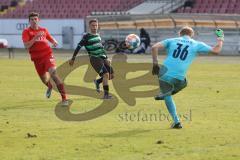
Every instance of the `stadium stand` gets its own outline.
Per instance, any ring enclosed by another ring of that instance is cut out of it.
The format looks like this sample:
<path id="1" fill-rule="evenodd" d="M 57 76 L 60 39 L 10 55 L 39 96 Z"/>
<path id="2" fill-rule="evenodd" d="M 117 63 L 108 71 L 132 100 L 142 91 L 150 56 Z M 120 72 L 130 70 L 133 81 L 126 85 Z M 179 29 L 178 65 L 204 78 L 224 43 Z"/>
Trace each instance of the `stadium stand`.
<path id="1" fill-rule="evenodd" d="M 167 13 L 171 12 L 171 11 L 176 9 L 183 5 L 186 0 L 145 0 L 144 2 L 137 6 L 133 8 L 128 11 L 131 14 L 152 14 Z"/>
<path id="2" fill-rule="evenodd" d="M 5 13 L 4 11 L 9 10 L 7 9 L 11 9 L 17 6 L 19 2 L 19 4 L 22 2 L 15 0 L 1 0 L 0 3 L 0 14 Z"/>
<path id="3" fill-rule="evenodd" d="M 131 14 L 149 14 L 153 12 L 155 10 L 159 8 L 161 8 L 167 4 L 167 1 L 145 1 L 145 2 L 133 8 L 128 11 Z"/>
<path id="4" fill-rule="evenodd" d="M 34 12 L 39 12 L 41 16 L 41 18 L 85 18 L 86 16 L 91 14 L 91 12 L 95 12 L 99 11 L 108 12 L 126 11 L 135 6 L 143 2 L 143 0 L 30 0 L 24 1 L 25 3 L 19 6 L 17 2 L 14 8 L 10 9 L 8 9 L 8 5 L 9 7 L 13 1 L 11 0 L 4 0 L 2 1 L 1 2 L 1 6 L 7 6 L 5 12 L 0 14 L 0 18 L 26 18 L 29 12 L 36 11 Z"/>
<path id="5" fill-rule="evenodd" d="M 239 14 L 240 12 L 240 5 L 239 0 L 189 0 L 185 2 L 183 6 L 179 8 L 175 11 L 173 12 L 180 13 L 219 13 L 223 14 L 227 13 L 232 14 L 234 13 Z"/>
<path id="6" fill-rule="evenodd" d="M 41 18 L 84 18 L 89 15 L 94 14 L 122 14 L 126 13 L 133 14 L 154 14 L 174 12 L 175 13 L 227 13 L 231 14 L 236 13 L 240 13 L 240 4 L 238 0 L 170 0 L 172 1 L 166 0 L 0 0 L 0 18 L 25 18 L 29 12 L 34 11 L 41 13 Z"/>

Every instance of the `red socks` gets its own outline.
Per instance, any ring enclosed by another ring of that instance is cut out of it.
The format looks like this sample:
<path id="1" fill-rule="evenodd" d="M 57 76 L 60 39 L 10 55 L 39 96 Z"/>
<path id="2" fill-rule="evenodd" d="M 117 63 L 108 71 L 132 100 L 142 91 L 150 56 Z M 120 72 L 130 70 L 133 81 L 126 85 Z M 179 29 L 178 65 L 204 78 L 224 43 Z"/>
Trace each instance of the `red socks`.
<path id="1" fill-rule="evenodd" d="M 51 89 L 52 87 L 52 85 L 50 81 L 48 81 L 45 85 L 49 88 Z"/>

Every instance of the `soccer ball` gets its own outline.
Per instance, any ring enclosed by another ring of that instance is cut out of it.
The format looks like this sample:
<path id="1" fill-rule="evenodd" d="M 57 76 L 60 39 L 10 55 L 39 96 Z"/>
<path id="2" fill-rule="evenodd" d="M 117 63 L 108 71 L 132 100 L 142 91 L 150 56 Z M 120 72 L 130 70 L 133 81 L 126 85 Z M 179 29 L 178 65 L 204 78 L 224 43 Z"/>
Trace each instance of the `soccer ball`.
<path id="1" fill-rule="evenodd" d="M 138 46 L 139 48 L 140 43 L 140 39 L 137 35 L 133 34 L 130 34 L 126 36 L 125 43 L 127 48 L 132 50 L 133 49 L 137 48 Z"/>

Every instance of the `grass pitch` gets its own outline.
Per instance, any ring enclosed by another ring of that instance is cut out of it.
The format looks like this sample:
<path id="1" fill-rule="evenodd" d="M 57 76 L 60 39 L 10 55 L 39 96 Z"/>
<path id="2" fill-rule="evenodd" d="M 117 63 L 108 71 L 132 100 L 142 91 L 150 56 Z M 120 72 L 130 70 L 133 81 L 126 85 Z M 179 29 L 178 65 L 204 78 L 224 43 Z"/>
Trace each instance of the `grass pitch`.
<path id="1" fill-rule="evenodd" d="M 1 90 L 0 95 L 0 160 L 7 160 L 92 160 L 158 160 L 162 159 L 175 160 L 236 160 L 240 159 L 240 113 L 239 109 L 240 105 L 240 57 L 199 57 L 188 72 L 188 87 L 174 97 L 177 107 L 178 112 L 182 117 L 183 124 L 184 128 L 180 130 L 169 129 L 170 123 L 166 117 L 168 112 L 163 102 L 157 102 L 150 98 L 138 98 L 135 106 L 128 106 L 123 100 L 118 97 L 119 102 L 116 108 L 107 114 L 89 121 L 79 122 L 71 122 L 63 121 L 57 118 L 54 111 L 55 106 L 60 100 L 58 93 L 54 92 L 51 99 L 47 100 L 44 95 L 46 89 L 37 76 L 32 63 L 26 59 L 16 59 L 12 60 L 4 59 L 0 59 L 0 66 L 1 70 L 0 79 Z M 77 113 L 89 111 L 101 103 L 101 100 L 82 96 L 71 95 L 68 97 L 74 101 L 71 107 L 72 112 Z M 94 87 L 92 83 L 83 83 L 82 76 L 84 72 L 84 68 L 75 70 L 67 80 L 69 84 L 80 85 L 84 85 L 93 89 Z M 151 63 L 150 56 L 132 56 L 131 58 L 136 61 L 146 60 Z M 152 114 L 158 114 L 158 119 L 150 119 Z M 116 96 L 117 95 L 111 84 L 110 88 Z M 57 59 L 59 65 L 65 61 Z M 138 76 L 138 71 L 131 76 Z"/>

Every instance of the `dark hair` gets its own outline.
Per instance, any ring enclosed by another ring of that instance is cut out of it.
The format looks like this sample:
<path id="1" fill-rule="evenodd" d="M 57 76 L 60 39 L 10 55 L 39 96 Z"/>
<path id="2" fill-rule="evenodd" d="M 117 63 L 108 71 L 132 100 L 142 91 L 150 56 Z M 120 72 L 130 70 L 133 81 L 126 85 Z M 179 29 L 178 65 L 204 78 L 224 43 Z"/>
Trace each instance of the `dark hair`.
<path id="1" fill-rule="evenodd" d="M 140 31 L 140 36 L 141 34 L 144 35 L 148 34 L 144 28 L 141 28 Z"/>
<path id="2" fill-rule="evenodd" d="M 98 20 L 96 19 L 92 19 L 89 21 L 89 25 L 94 22 L 97 22 L 98 24 Z"/>
<path id="3" fill-rule="evenodd" d="M 28 17 L 30 22 L 30 18 L 33 17 L 39 17 L 39 13 L 33 12 L 31 12 Z"/>
<path id="4" fill-rule="evenodd" d="M 146 32 L 144 28 L 142 28 L 141 27 L 140 32 Z"/>

